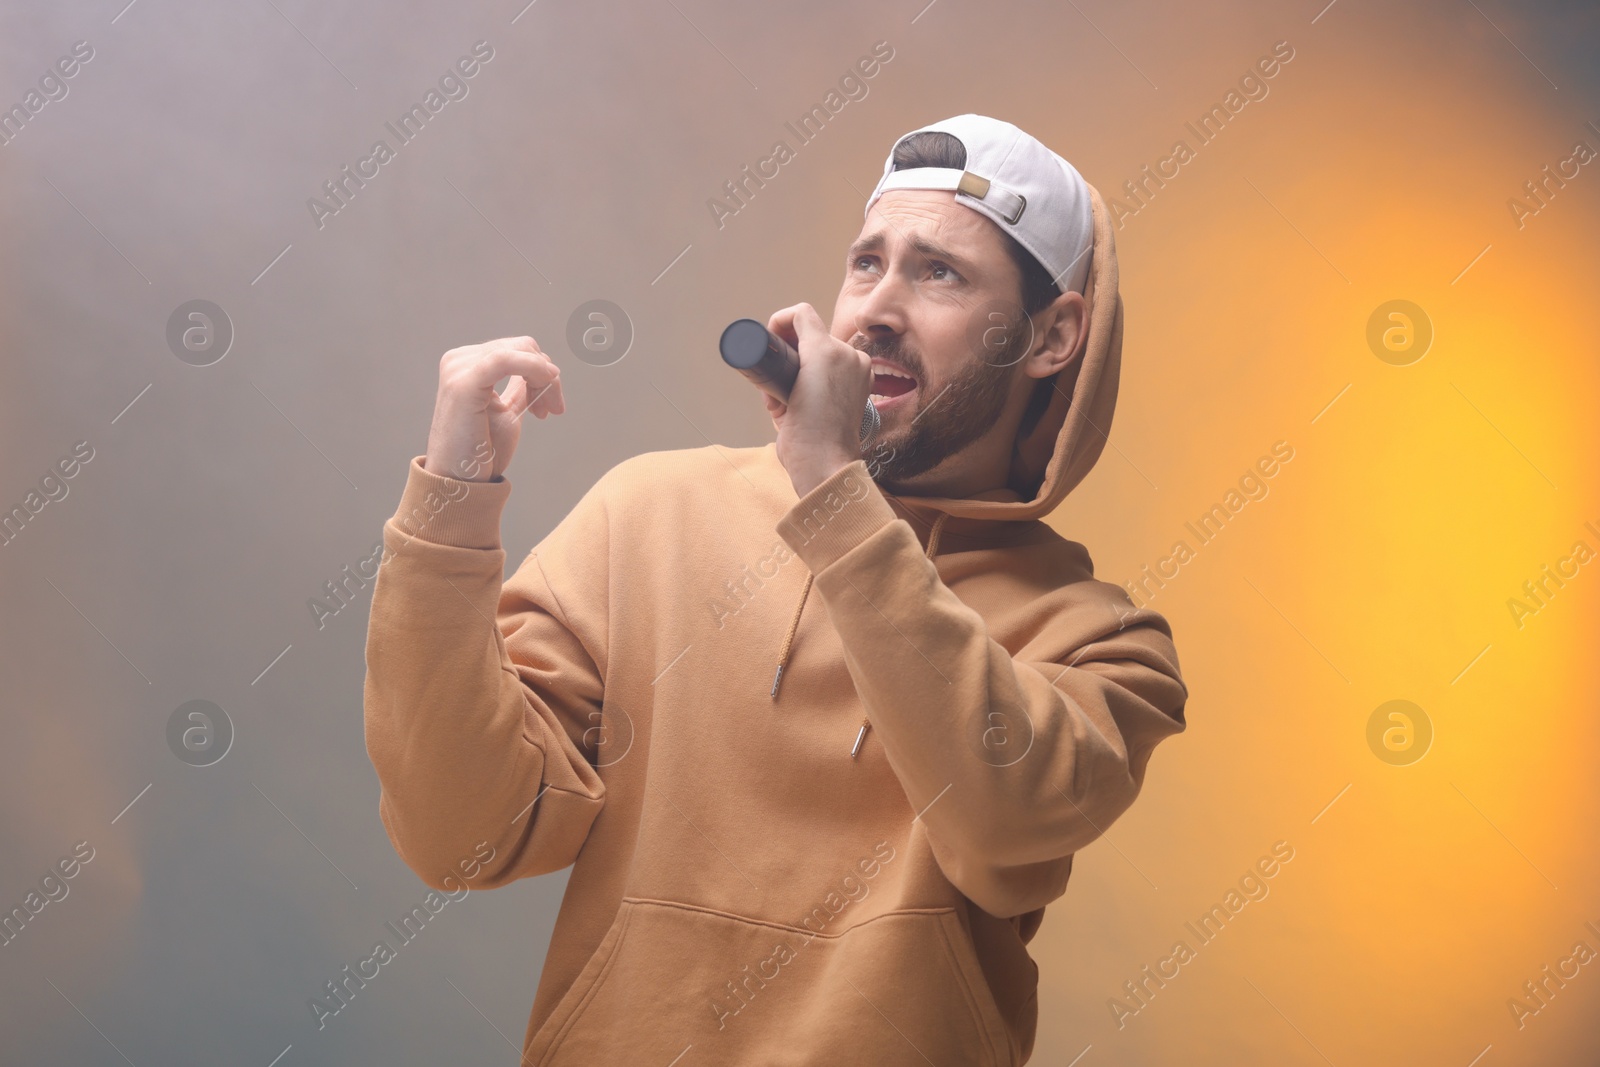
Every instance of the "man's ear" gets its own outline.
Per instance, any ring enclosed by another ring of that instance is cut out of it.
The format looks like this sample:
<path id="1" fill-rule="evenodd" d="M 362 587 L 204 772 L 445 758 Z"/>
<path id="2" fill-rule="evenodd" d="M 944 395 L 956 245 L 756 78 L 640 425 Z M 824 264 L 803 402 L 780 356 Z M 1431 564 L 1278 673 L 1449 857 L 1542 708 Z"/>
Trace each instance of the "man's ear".
<path id="1" fill-rule="evenodd" d="M 1086 345 L 1088 320 L 1087 308 L 1083 295 L 1074 291 L 1062 293 L 1035 317 L 1039 341 L 1025 362 L 1024 373 L 1035 378 L 1049 377 L 1069 366 L 1080 357 Z"/>

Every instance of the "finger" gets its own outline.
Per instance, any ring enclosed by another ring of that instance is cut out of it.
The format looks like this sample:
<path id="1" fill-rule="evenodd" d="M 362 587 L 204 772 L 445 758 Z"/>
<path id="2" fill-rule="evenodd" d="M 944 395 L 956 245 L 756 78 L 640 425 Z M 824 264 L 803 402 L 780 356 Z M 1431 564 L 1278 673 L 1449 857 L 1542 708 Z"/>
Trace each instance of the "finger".
<path id="1" fill-rule="evenodd" d="M 492 389 L 495 383 L 509 375 L 525 377 L 536 392 L 558 376 L 559 370 L 546 354 L 508 347 L 491 349 L 472 364 L 469 372 L 472 383 L 478 388 Z"/>
<path id="2" fill-rule="evenodd" d="M 527 409 L 537 417 L 542 418 L 550 413 L 551 401 L 553 394 L 554 382 L 548 386 L 534 394 Z"/>
<path id="3" fill-rule="evenodd" d="M 524 357 L 543 357 L 548 359 L 533 337 L 523 336 L 498 338 L 458 350 L 470 355 L 471 359 L 462 361 L 464 365 L 481 364 L 485 357 L 494 353 L 510 353 L 519 354 Z M 499 377 L 507 376 L 503 371 Z"/>
<path id="4" fill-rule="evenodd" d="M 532 353 L 542 353 L 542 349 L 535 338 L 523 334 L 522 336 L 499 338 L 484 342 L 480 347 L 487 349 L 492 347 L 497 348 L 507 348 Z"/>
<path id="5" fill-rule="evenodd" d="M 527 387 L 527 380 L 517 375 L 511 375 L 504 390 L 496 394 L 499 406 L 491 405 L 492 409 L 498 412 L 504 412 L 509 411 L 519 415 L 526 405 Z"/>
<path id="6" fill-rule="evenodd" d="M 798 337 L 802 340 L 820 333 L 827 333 L 827 325 L 813 306 L 808 303 L 802 303 L 796 306 L 793 318 L 793 324 Z"/>
<path id="7" fill-rule="evenodd" d="M 561 392 L 560 379 L 556 378 L 547 385 L 531 394 L 528 405 L 528 409 L 540 418 L 560 410 Z"/>
<path id="8" fill-rule="evenodd" d="M 768 323 L 768 329 L 791 345 L 798 347 L 798 337 L 794 323 L 796 315 L 804 308 L 810 306 L 802 303 L 790 306 L 780 310 L 772 315 Z"/>
<path id="9" fill-rule="evenodd" d="M 818 357 L 832 345 L 837 346 L 840 342 L 833 338 L 827 324 L 813 306 L 801 303 L 798 308 L 794 321 L 798 339 L 797 352 L 804 348 L 809 348 L 813 357 Z"/>

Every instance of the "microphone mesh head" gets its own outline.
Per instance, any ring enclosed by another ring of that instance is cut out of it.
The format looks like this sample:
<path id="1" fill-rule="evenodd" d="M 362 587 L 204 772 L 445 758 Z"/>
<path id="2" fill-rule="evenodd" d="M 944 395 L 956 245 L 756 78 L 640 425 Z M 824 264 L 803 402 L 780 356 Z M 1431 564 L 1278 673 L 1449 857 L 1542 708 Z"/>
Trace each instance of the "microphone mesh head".
<path id="1" fill-rule="evenodd" d="M 874 436 L 881 426 L 881 417 L 876 406 L 869 400 L 864 411 L 860 431 L 860 440 L 864 444 Z"/>

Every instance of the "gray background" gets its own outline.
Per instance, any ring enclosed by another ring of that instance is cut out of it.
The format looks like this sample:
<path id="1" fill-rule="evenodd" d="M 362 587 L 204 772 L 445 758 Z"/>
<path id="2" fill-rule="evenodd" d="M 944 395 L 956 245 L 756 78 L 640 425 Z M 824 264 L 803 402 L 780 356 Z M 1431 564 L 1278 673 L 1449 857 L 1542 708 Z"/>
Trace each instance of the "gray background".
<path id="1" fill-rule="evenodd" d="M 511 568 L 609 466 L 640 451 L 770 441 L 771 427 L 754 392 L 715 364 L 713 341 L 725 322 L 807 299 L 829 314 L 843 252 L 895 136 L 963 110 L 1003 116 L 1059 148 L 1107 195 L 1285 32 L 1308 53 L 1314 4 L 1136 5 L 815 3 L 789 7 L 710 2 L 417 4 L 115 0 L 110 3 L 8 4 L 0 13 L 0 103 L 9 106 L 77 39 L 96 54 L 14 142 L 0 149 L 1 506 L 10 508 L 80 439 L 95 457 L 1 554 L 0 905 L 9 910 L 75 841 L 89 840 L 97 856 L 0 956 L 4 1063 L 114 1064 L 296 1064 L 514 1062 L 565 876 L 553 875 L 454 903 L 320 1033 L 306 1002 L 425 893 L 384 838 L 360 720 L 367 595 L 317 628 L 306 601 L 370 551 L 426 438 L 440 353 L 459 344 L 529 332 L 562 364 L 569 414 L 526 427 L 503 531 Z M 825 131 L 719 231 L 704 203 L 881 39 L 897 54 Z M 481 38 L 495 58 L 321 230 L 305 204 Z M 1594 109 L 1593 28 L 1574 4 L 1491 8 L 1562 82 L 1562 102 Z M 565 348 L 568 315 L 596 297 L 622 305 L 637 335 L 625 360 L 588 367 Z M 237 732 L 225 759 L 201 769 L 175 759 L 164 734 L 173 709 L 194 698 L 217 702 Z M 220 304 L 237 334 L 225 359 L 205 368 L 179 361 L 164 340 L 169 315 L 193 298 Z M 1163 822 L 1180 807 L 1181 737 L 1154 762 L 1150 791 L 1133 813 L 1157 856 Z M 1385 14 L 1346 0 L 1314 29 L 1358 79 L 1364 35 L 1380 33 Z M 1114 442 L 1158 438 L 1160 423 L 1139 402 L 1162 354 L 1130 351 Z M 1189 907 L 1211 898 L 1272 839 L 1257 833 L 1199 877 Z M 1207 323 L 1177 280 L 1137 295 L 1143 310 Z M 1089 1039 L 1046 1019 L 1036 1062 L 1068 1062 Z M 1111 947 L 1141 919 L 1134 907 L 1079 924 Z M 1147 257 L 1158 255 L 1161 228 L 1209 211 L 1200 198 L 1145 226 Z M 1068 509 L 1091 548 L 1130 532 Z M 1094 980 L 1106 992 L 1149 955 L 1140 949 Z M 1104 1026 L 1102 1002 L 1043 1007 Z M 1333 181 L 1326 159 L 1285 162 L 1307 180 Z M 1047 974 L 1074 969 L 1077 951 L 1044 950 Z M 1100 1062 L 1141 1062 L 1127 1045 L 1091 1053 Z M 1465 23 L 1470 9 L 1437 4 L 1428 17 Z M 1511 54 L 1497 75 L 1537 83 Z M 1168 527 L 1129 499 L 1130 521 Z M 1215 467 L 1229 478 L 1241 450 L 1229 447 Z"/>

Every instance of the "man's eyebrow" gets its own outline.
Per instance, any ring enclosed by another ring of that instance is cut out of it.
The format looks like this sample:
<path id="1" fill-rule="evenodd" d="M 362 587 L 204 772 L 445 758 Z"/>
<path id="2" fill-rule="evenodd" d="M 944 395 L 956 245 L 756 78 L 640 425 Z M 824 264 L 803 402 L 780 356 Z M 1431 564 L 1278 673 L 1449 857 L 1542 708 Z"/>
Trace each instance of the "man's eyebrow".
<path id="1" fill-rule="evenodd" d="M 941 246 L 919 234 L 910 238 L 910 243 L 914 249 L 927 258 L 947 261 L 964 269 L 972 269 L 972 261 Z M 859 255 L 880 250 L 885 245 L 885 232 L 881 230 L 861 237 L 850 246 L 846 259 L 852 263 Z"/>

